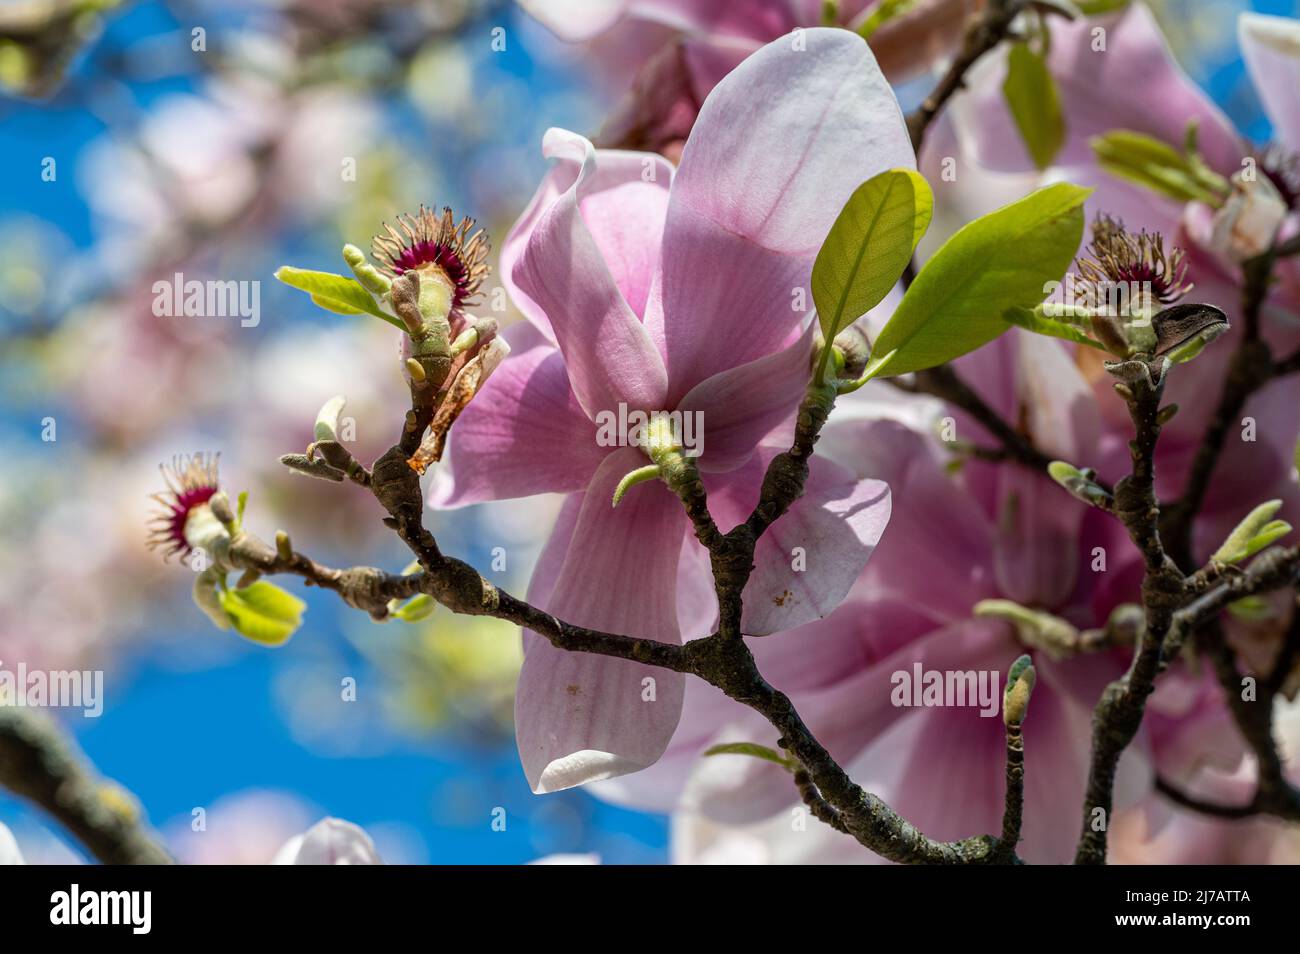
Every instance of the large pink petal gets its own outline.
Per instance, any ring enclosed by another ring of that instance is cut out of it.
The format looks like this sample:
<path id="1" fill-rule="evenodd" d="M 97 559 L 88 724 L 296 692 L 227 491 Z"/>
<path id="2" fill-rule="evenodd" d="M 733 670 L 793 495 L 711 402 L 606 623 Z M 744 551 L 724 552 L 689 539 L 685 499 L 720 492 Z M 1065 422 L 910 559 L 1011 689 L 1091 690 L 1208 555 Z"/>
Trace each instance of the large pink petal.
<path id="1" fill-rule="evenodd" d="M 811 378 L 812 326 L 791 345 L 780 351 L 713 375 L 690 390 L 679 403 L 679 411 L 698 414 L 704 437 L 699 466 L 705 471 L 726 471 L 734 468 L 750 458 L 763 438 L 779 425 L 790 418 L 802 399 Z"/>
<path id="2" fill-rule="evenodd" d="M 895 421 L 835 423 L 834 413 L 818 447 L 861 477 L 873 477 L 887 482 L 895 502 L 890 527 L 879 544 L 879 553 L 868 568 L 858 588 L 869 588 L 873 593 L 912 601 L 921 611 L 931 614 L 936 624 L 968 617 L 974 603 L 996 595 L 992 571 L 994 528 L 980 508 L 971 504 L 970 496 L 960 480 L 946 471 L 936 441 Z"/>
<path id="3" fill-rule="evenodd" d="M 1017 654 L 1003 624 L 970 619 L 908 639 L 888 652 L 883 651 L 896 639 L 891 627 L 899 621 L 897 612 L 859 603 L 843 607 L 834 617 L 774 639 L 826 639 L 861 648 L 863 662 L 825 673 L 835 680 L 824 688 L 791 692 L 793 701 L 811 730 L 840 764 L 847 766 L 892 731 L 898 723 L 911 721 L 925 711 L 894 705 L 895 674 L 904 673 L 910 678 L 918 664 L 923 672 L 1006 668 Z M 690 785 L 690 808 L 731 824 L 750 822 L 776 812 L 795 801 L 788 773 L 773 764 L 749 758 L 716 756 L 702 760 Z M 775 731 L 766 725 L 754 727 L 750 741 L 775 746 Z M 762 669 L 777 688 L 787 688 L 779 670 L 767 665 Z M 978 710 L 965 709 L 961 711 L 978 722 L 994 722 L 1001 730 L 1001 718 L 979 719 Z M 854 779 L 865 785 L 875 780 L 856 773 Z"/>
<path id="4" fill-rule="evenodd" d="M 647 307 L 646 322 L 670 369 L 670 403 L 712 374 L 773 352 L 788 342 L 809 315 L 796 309 L 801 304 L 812 310 L 808 286 L 812 260 L 848 196 L 863 180 L 892 167 L 914 167 L 915 161 L 898 104 L 864 40 L 845 30 L 813 29 L 791 37 L 768 44 L 727 75 L 706 100 L 686 146 L 670 198 L 659 281 Z"/>
<path id="5" fill-rule="evenodd" d="M 998 525 L 996 564 L 997 578 L 1005 596 L 1020 603 L 1058 609 L 1075 589 L 1079 552 L 1078 537 L 1086 507 L 1064 494 L 1060 487 L 1045 475 L 1013 464 L 997 467 Z M 1092 389 L 1072 360 L 1073 345 L 1014 329 L 1006 342 L 1015 352 L 1015 403 L 1009 415 L 1012 420 L 1024 421 L 1035 445 L 1048 454 L 1082 466 L 1090 465 L 1101 427 Z"/>
<path id="6" fill-rule="evenodd" d="M 1294 151 L 1300 151 L 1300 20 L 1250 13 L 1243 13 L 1238 20 L 1238 33 L 1244 59 L 1257 91 L 1274 128 L 1274 137 Z"/>
<path id="7" fill-rule="evenodd" d="M 460 416 L 450 434 L 447 460 L 439 468 L 428 495 L 431 507 L 454 507 L 491 500 L 514 498 L 549 492 L 570 492 L 583 489 L 609 451 L 597 445 L 594 425 L 585 415 L 572 392 L 561 354 L 535 329 L 521 322 L 505 332 L 513 350 Z"/>
<path id="8" fill-rule="evenodd" d="M 744 591 L 743 633 L 761 636 L 798 627 L 828 614 L 841 602 L 871 556 L 890 518 L 890 487 L 880 480 L 859 480 L 845 468 L 814 455 L 803 495 L 762 535 L 755 550 L 754 568 Z M 722 475 L 705 475 L 711 511 L 720 527 L 728 530 L 746 519 L 756 504 L 767 466 L 779 450 L 765 446 L 741 468 Z"/>
<path id="9" fill-rule="evenodd" d="M 558 649 L 532 632 L 525 633 L 525 658 L 516 696 L 516 732 L 521 761 L 534 792 L 549 792 L 636 771 L 652 764 L 661 756 L 678 723 L 684 689 L 683 675 L 622 659 Z M 680 503 L 658 482 L 635 487 L 616 509 L 611 507 L 613 488 L 624 474 L 645 462 L 641 452 L 626 447 L 610 454 L 598 469 L 581 503 L 564 562 L 545 609 L 575 624 L 671 643 L 680 643 L 675 600 L 677 567 L 686 530 Z"/>
<path id="10" fill-rule="evenodd" d="M 1071 498 L 1047 476 L 1015 464 L 1004 464 L 997 471 L 1000 502 L 995 567 L 997 580 L 1003 596 L 1018 603 L 1058 610 L 1075 589 L 1079 563 L 1078 537 L 1085 506 Z"/>
<path id="11" fill-rule="evenodd" d="M 650 283 L 656 265 L 674 167 L 654 154 L 598 149 L 595 169 L 582 184 L 579 208 L 585 224 L 621 294 L 638 317 L 643 314 Z M 504 241 L 501 253 L 501 279 L 516 304 L 529 320 L 554 340 L 551 324 L 541 307 L 516 283 L 514 274 L 539 221 L 560 196 L 573 188 L 584 167 L 579 160 L 561 153 L 542 181 L 529 204 Z"/>
<path id="12" fill-rule="evenodd" d="M 584 218 L 583 201 L 609 187 L 597 170 L 609 157 L 598 154 L 589 141 L 565 130 L 551 129 L 544 139 L 544 153 L 574 167 L 572 182 L 518 227 L 529 232 L 510 271 L 516 286 L 546 318 L 564 358 L 573 390 L 589 418 L 625 402 L 632 409 L 662 410 L 666 379 L 663 361 L 624 294 L 644 294 L 645 283 L 640 273 L 625 275 L 622 287 L 611 270 L 611 263 L 621 271 L 640 268 L 647 276 L 658 234 L 652 231 L 630 236 L 613 228 L 610 206 L 625 201 L 645 213 L 647 192 L 653 196 L 658 187 L 630 181 L 626 175 L 630 154 L 615 154 L 620 180 L 617 193 L 593 204 L 592 213 L 607 241 L 602 249 Z M 648 157 L 646 168 L 652 171 L 666 164 Z M 647 246 L 637 250 L 638 240 Z"/>

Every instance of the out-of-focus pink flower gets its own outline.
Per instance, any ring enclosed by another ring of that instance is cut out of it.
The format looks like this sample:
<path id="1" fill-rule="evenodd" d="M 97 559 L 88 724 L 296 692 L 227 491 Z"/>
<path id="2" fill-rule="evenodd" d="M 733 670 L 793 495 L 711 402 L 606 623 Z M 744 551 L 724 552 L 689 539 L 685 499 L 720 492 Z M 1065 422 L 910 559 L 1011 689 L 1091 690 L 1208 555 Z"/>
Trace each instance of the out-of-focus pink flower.
<path id="1" fill-rule="evenodd" d="M 1241 284 L 1236 261 L 1268 240 L 1264 233 L 1282 212 L 1282 237 L 1300 230 L 1296 157 L 1300 152 L 1296 76 L 1300 74 L 1300 20 L 1246 14 L 1238 22 L 1243 55 L 1273 126 L 1276 141 L 1270 149 L 1255 148 L 1240 135 L 1215 104 L 1187 76 L 1174 59 L 1150 10 L 1136 2 L 1116 14 L 1071 22 L 1051 19 L 1052 41 L 1048 64 L 1059 90 L 1067 137 L 1051 168 L 1036 171 L 1007 108 L 1001 89 L 1006 70 L 1006 55 L 990 55 L 972 69 L 967 91 L 955 96 L 927 138 L 919 163 L 936 190 L 937 223 L 930 240 L 942 234 L 943 212 L 960 223 L 1048 181 L 1063 179 L 1095 188 L 1087 208 L 1123 219 L 1128 228 L 1158 232 L 1188 250 L 1194 282 L 1228 290 Z M 1105 172 L 1098 163 L 1090 140 L 1117 129 L 1139 132 L 1181 150 L 1190 123 L 1197 124 L 1198 150 L 1207 165 L 1226 179 L 1246 170 L 1248 156 L 1257 167 L 1218 212 L 1199 202 L 1182 203 Z M 1270 310 L 1281 311 L 1293 331 L 1300 314 L 1300 264 L 1285 260 L 1276 266 L 1281 280 L 1270 297 Z M 1201 388 L 1202 402 L 1218 397 Z M 1224 308 L 1236 304 L 1231 300 L 1214 302 Z"/>
<path id="2" fill-rule="evenodd" d="M 1241 337 L 1241 272 L 1229 250 L 1213 242 L 1215 212 L 1199 202 L 1181 203 L 1104 172 L 1088 140 L 1117 128 L 1140 132 L 1181 150 L 1188 122 L 1197 122 L 1199 150 L 1206 163 L 1226 178 L 1243 169 L 1246 157 L 1259 155 L 1176 63 L 1149 9 L 1137 2 L 1117 14 L 1070 23 L 1053 19 L 1049 65 L 1059 89 L 1067 124 L 1067 138 L 1051 169 L 1035 170 L 1005 105 L 1002 89 L 1006 57 L 989 55 L 973 69 L 968 90 L 955 97 L 927 137 L 919 163 L 936 190 L 936 224 L 927 240 L 1047 181 L 1061 179 L 1095 187 L 1087 208 L 1122 219 L 1130 229 L 1157 232 L 1187 252 L 1188 278 L 1195 286 L 1187 300 L 1209 302 L 1226 311 L 1233 329 L 1190 364 L 1178 368 L 1170 379 L 1165 399 L 1180 406 L 1177 416 L 1162 430 L 1156 469 L 1160 499 L 1176 499 L 1219 397 L 1229 361 Z M 1300 401 L 1300 380 L 1293 376 L 1273 382 L 1250 399 L 1242 415 L 1255 421 L 1255 440 L 1228 440 L 1196 532 L 1196 555 L 1209 554 L 1251 506 L 1268 496 L 1288 496 L 1296 435 L 1294 409 Z M 1240 20 L 1243 51 L 1283 149 L 1300 152 L 1295 125 L 1296 71 L 1300 69 L 1300 21 L 1250 15 Z M 1276 354 L 1290 354 L 1300 343 L 1300 266 L 1292 258 L 1278 263 L 1279 282 L 1267 300 L 1262 331 Z M 1110 432 L 1125 433 L 1129 425 L 1126 407 L 1111 392 L 1111 381 L 1095 355 L 1079 354 L 1078 361 L 1092 384 Z M 1074 464 L 1096 466 L 1107 477 L 1119 476 L 1127 464 L 1127 449 L 1114 443 L 1107 459 L 1096 453 Z M 1300 228 L 1300 213 L 1292 208 L 1282 227 L 1284 236 Z M 955 160 L 955 177 L 943 175 L 946 160 Z M 1097 49 L 1096 29 L 1104 30 L 1104 50 Z"/>
<path id="3" fill-rule="evenodd" d="M 1111 835 L 1110 861 L 1120 864 L 1300 864 L 1300 836 L 1293 825 L 1265 816 L 1253 816 L 1241 819 L 1224 819 L 1179 809 L 1163 797 L 1153 795 L 1127 811 L 1117 813 Z M 1246 805 L 1254 795 L 1256 773 L 1253 756 L 1226 769 L 1205 763 L 1183 779 L 1182 788 L 1186 793 L 1211 804 L 1230 806 Z M 1274 733 L 1292 784 L 1300 780 L 1300 703 L 1277 701 L 1274 711 Z"/>
<path id="4" fill-rule="evenodd" d="M 14 836 L 6 825 L 0 822 L 0 866 L 17 865 L 24 865 L 25 861 Z"/>
<path id="5" fill-rule="evenodd" d="M 207 807 L 201 819 L 187 815 L 168 823 L 163 829 L 166 842 L 179 862 L 186 864 L 269 864 L 284 843 L 306 829 L 315 811 L 295 795 L 274 791 L 252 790 L 224 796 Z"/>
<path id="6" fill-rule="evenodd" d="M 271 863 L 277 865 L 377 865 L 383 863 L 370 836 L 359 826 L 339 818 L 325 817 L 305 832 L 291 837 L 277 852 Z"/>
<path id="7" fill-rule="evenodd" d="M 529 322 L 508 332 L 514 352 L 462 416 L 453 432 L 449 469 L 430 499 L 436 505 L 456 505 L 556 491 L 570 494 L 530 585 L 529 600 L 575 623 L 673 643 L 680 642 L 677 578 L 684 546 L 697 548 L 678 500 L 658 481 L 636 487 L 612 510 L 611 493 L 625 474 L 649 462 L 639 446 L 600 446 L 595 420 L 620 410 L 693 412 L 704 426 L 700 468 L 721 526 L 728 529 L 756 503 L 764 467 L 777 448 L 762 441 L 775 428 L 788 426 L 810 376 L 811 326 L 792 306 L 792 291 L 807 288 L 814 256 L 845 199 L 860 182 L 885 169 L 912 165 L 913 158 L 899 108 L 864 41 L 845 30 L 808 30 L 805 51 L 771 43 L 729 76 L 706 101 L 677 170 L 657 155 L 595 150 L 584 138 L 556 129 L 546 135 L 545 152 L 559 160 L 503 246 L 502 278 Z M 656 762 L 677 726 L 684 686 L 682 676 L 623 660 L 558 650 L 529 632 L 516 703 L 517 739 L 528 782 L 541 793 L 635 771 Z M 764 538 L 746 594 L 745 632 L 766 633 L 809 622 L 834 608 L 867 560 L 888 518 L 888 488 L 819 458 L 813 461 L 806 495 Z M 800 545 L 817 574 L 791 572 L 790 551 Z"/>
<path id="8" fill-rule="evenodd" d="M 587 43 L 598 66 L 613 82 L 631 87 L 602 132 L 601 140 L 611 145 L 656 150 L 675 158 L 709 92 L 744 59 L 766 43 L 798 29 L 823 24 L 822 0 L 654 0 L 632 3 L 627 0 L 520 0 L 520 5 L 565 41 Z M 894 83 L 925 71 L 953 48 L 965 30 L 965 15 L 981 7 L 984 0 L 921 0 L 906 11 L 886 20 L 871 36 L 870 45 L 882 71 Z M 837 24 L 855 31 L 879 6 L 867 0 L 849 0 L 839 4 Z"/>

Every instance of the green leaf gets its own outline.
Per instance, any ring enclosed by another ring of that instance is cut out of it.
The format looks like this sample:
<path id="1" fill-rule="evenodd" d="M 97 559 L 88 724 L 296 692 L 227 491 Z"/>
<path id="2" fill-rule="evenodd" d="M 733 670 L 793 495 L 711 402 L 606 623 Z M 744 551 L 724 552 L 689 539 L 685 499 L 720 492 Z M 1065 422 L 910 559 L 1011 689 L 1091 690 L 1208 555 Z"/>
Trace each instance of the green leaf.
<path id="1" fill-rule="evenodd" d="M 795 761 L 768 747 L 754 743 L 742 742 L 715 745 L 704 752 L 704 756 L 713 756 L 723 754 L 735 754 L 749 756 L 766 760 L 782 766 L 792 773 L 796 766 Z"/>
<path id="2" fill-rule="evenodd" d="M 1229 604 L 1226 609 L 1236 618 L 1251 622 L 1260 622 L 1277 618 L 1277 614 L 1272 604 L 1266 598 L 1256 595 L 1248 596 Z"/>
<path id="3" fill-rule="evenodd" d="M 392 616 L 405 622 L 412 623 L 426 619 L 433 614 L 437 607 L 436 601 L 430 596 L 426 594 L 417 594 L 391 612 Z"/>
<path id="4" fill-rule="evenodd" d="M 1085 16 L 1095 16 L 1120 10 L 1126 8 L 1131 0 L 1076 0 L 1076 5 Z"/>
<path id="5" fill-rule="evenodd" d="M 1049 167 L 1065 141 L 1065 122 L 1055 81 L 1043 56 L 1031 49 L 1027 42 L 1013 44 L 1009 52 L 1007 73 L 1003 86 L 1003 94 L 1029 155 L 1040 170 Z"/>
<path id="6" fill-rule="evenodd" d="M 1273 519 L 1284 503 L 1279 498 L 1258 505 L 1240 522 L 1212 557 L 1214 561 L 1227 564 L 1237 563 L 1255 554 L 1290 532 L 1293 528 L 1286 521 Z"/>
<path id="7" fill-rule="evenodd" d="M 1227 181 L 1209 169 L 1197 156 L 1184 154 L 1168 144 L 1145 134 L 1128 130 L 1113 130 L 1089 140 L 1100 166 L 1111 175 L 1130 181 L 1180 202 L 1201 201 L 1216 207 L 1221 205 L 1229 187 Z"/>
<path id="8" fill-rule="evenodd" d="M 878 174 L 857 188 L 840 212 L 818 254 L 813 267 L 811 287 L 825 341 L 830 342 L 843 329 L 883 300 L 902 274 L 930 220 L 934 200 L 926 180 L 913 170 L 895 169 Z"/>
<path id="9" fill-rule="evenodd" d="M 251 641 L 270 646 L 279 646 L 286 642 L 300 626 L 306 603 L 281 588 L 264 580 L 259 580 L 242 589 L 221 590 L 220 601 L 236 631 Z"/>
<path id="10" fill-rule="evenodd" d="M 312 294 L 311 301 L 319 307 L 336 314 L 347 316 L 354 316 L 366 314 L 366 311 L 346 305 L 341 302 L 319 294 Z"/>
<path id="11" fill-rule="evenodd" d="M 1075 326 L 1048 318 L 1030 309 L 1017 307 L 1007 309 L 1002 316 L 1006 321 L 1017 326 L 1038 334 L 1055 337 L 1090 346 L 1102 351 L 1108 351 L 1103 345 L 1089 337 Z"/>
<path id="12" fill-rule="evenodd" d="M 310 294 L 313 302 L 329 311 L 346 315 L 368 314 L 381 319 L 403 330 L 405 326 L 395 317 L 386 313 L 380 308 L 372 294 L 354 279 L 332 273 L 301 269 L 290 266 L 281 266 L 275 273 L 275 277 L 281 282 Z"/>
<path id="13" fill-rule="evenodd" d="M 1003 316 L 1008 307 L 1032 308 L 1046 298 L 1051 284 L 1060 280 L 1078 249 L 1084 226 L 1083 203 L 1092 190 L 1066 183 L 1056 183 L 970 223 L 953 235 L 926 263 L 874 344 L 874 354 L 862 378 L 897 375 L 936 366 L 969 352 L 994 339 L 1009 327 Z"/>
<path id="14" fill-rule="evenodd" d="M 865 39 L 869 39 L 879 27 L 890 20 L 911 9 L 915 4 L 916 0 L 881 0 L 857 27 L 857 33 Z"/>

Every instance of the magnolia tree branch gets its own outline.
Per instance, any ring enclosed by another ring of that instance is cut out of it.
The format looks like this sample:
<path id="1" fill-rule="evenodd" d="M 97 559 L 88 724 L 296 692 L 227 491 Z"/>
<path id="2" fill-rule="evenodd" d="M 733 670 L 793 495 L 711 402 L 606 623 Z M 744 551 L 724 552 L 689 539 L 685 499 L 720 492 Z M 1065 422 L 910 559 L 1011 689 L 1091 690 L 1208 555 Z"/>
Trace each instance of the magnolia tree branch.
<path id="1" fill-rule="evenodd" d="M 1023 0 L 990 0 L 985 8 L 967 31 L 961 49 L 940 82 L 915 111 L 906 118 L 914 151 L 919 154 L 927 130 L 949 99 L 964 87 L 967 72 L 979 59 L 992 50 L 1008 36 L 1014 19 L 1027 4 Z"/>
<path id="2" fill-rule="evenodd" d="M 1023 736 L 1020 725 L 1007 725 L 1006 768 L 1006 789 L 1002 832 L 999 842 L 999 852 L 1006 854 L 1006 860 L 1010 860 L 1015 846 L 1019 841 L 1022 824 L 1024 797 L 1024 760 L 1025 756 Z"/>
<path id="3" fill-rule="evenodd" d="M 64 826 L 103 864 L 169 864 L 173 860 L 145 825 L 136 799 L 115 783 L 104 781 L 75 753 L 52 719 L 32 711 L 6 706 L 0 708 L 0 783 L 16 794 L 35 803 Z"/>
<path id="4" fill-rule="evenodd" d="M 1274 365 L 1269 345 L 1260 337 L 1260 316 L 1270 283 L 1274 263 L 1280 250 L 1276 247 L 1247 261 L 1243 266 L 1244 283 L 1242 304 L 1243 338 L 1232 357 L 1219 402 L 1212 416 L 1193 461 L 1183 493 L 1176 501 L 1165 505 L 1161 518 L 1161 531 L 1177 564 L 1189 570 L 1196 560 L 1192 551 L 1192 527 L 1203 503 L 1229 431 L 1239 425 L 1244 407 L 1251 396 L 1276 378 L 1300 369 L 1300 360 L 1285 359 Z"/>
<path id="5" fill-rule="evenodd" d="M 929 394 L 963 410 L 989 431 L 999 444 L 999 450 L 993 451 L 978 448 L 973 452 L 979 456 L 1013 461 L 1032 470 L 1045 472 L 1053 459 L 1038 449 L 1029 437 L 1017 430 L 964 381 L 950 364 L 916 372 L 911 383 L 894 385 L 911 392 Z"/>
<path id="6" fill-rule="evenodd" d="M 1114 780 L 1120 757 L 1138 731 L 1159 667 L 1162 646 L 1174 613 L 1186 589 L 1183 576 L 1163 549 L 1157 526 L 1159 511 L 1154 489 L 1154 453 L 1161 426 L 1160 404 L 1165 380 L 1165 373 L 1137 359 L 1115 366 L 1116 388 L 1127 402 L 1136 435 L 1130 445 L 1132 472 L 1117 483 L 1109 509 L 1122 521 L 1143 556 L 1145 570 L 1141 593 L 1146 624 L 1127 674 L 1107 686 L 1094 710 L 1092 751 L 1084 807 L 1081 838 L 1076 850 L 1076 864 L 1104 863 L 1112 807 Z"/>
<path id="7" fill-rule="evenodd" d="M 385 522 L 406 543 L 420 564 L 421 572 L 401 577 L 363 566 L 342 571 L 321 565 L 294 550 L 285 534 L 278 534 L 275 549 L 241 530 L 227 504 L 218 515 L 230 531 L 229 558 L 233 566 L 252 573 L 290 573 L 340 594 L 350 604 L 384 619 L 389 602 L 423 592 L 455 613 L 501 618 L 538 633 L 560 649 L 622 658 L 696 676 L 763 715 L 780 733 L 780 744 L 797 763 L 795 779 L 800 795 L 816 817 L 888 859 L 901 862 L 960 864 L 1016 861 L 1014 850 L 1019 831 L 1019 796 L 1007 796 L 1015 817 L 1003 827 L 1014 836 L 1009 845 L 988 834 L 948 844 L 929 839 L 874 795 L 855 784 L 804 723 L 789 698 L 764 680 L 742 635 L 743 590 L 752 572 L 756 541 L 802 495 L 814 446 L 835 401 L 833 384 L 811 385 L 800 407 L 792 447 L 769 463 L 756 506 L 746 521 L 723 534 L 709 513 L 705 491 L 691 458 L 669 452 L 657 456 L 663 480 L 682 501 L 698 538 L 710 554 L 720 614 L 717 632 L 676 645 L 590 629 L 560 619 L 498 588 L 466 563 L 443 554 L 423 521 L 423 498 L 417 471 L 409 464 L 434 413 L 432 376 L 411 383 L 412 405 L 398 443 L 377 460 L 362 482 L 388 513 Z M 330 461 L 339 470 L 352 470 L 349 460 Z"/>
<path id="8" fill-rule="evenodd" d="M 1115 385 L 1128 404 L 1136 435 L 1131 444 L 1132 472 L 1117 484 L 1108 508 L 1124 524 L 1145 565 L 1142 593 L 1145 627 L 1128 672 L 1105 689 L 1094 711 L 1092 751 L 1080 841 L 1076 850 L 1076 864 L 1101 864 L 1106 858 L 1107 832 L 1111 819 L 1115 775 L 1120 758 L 1137 733 L 1157 676 L 1169 665 L 1189 635 L 1217 619 L 1219 613 L 1237 599 L 1295 585 L 1300 569 L 1300 548 L 1272 549 L 1257 557 L 1245 571 L 1230 571 L 1213 564 L 1190 576 L 1184 575 L 1165 549 L 1159 529 L 1160 511 L 1154 492 L 1154 454 L 1163 418 L 1160 402 L 1168 369 L 1154 369 L 1140 360 L 1113 366 L 1112 373 L 1123 380 Z M 1271 706 L 1249 709 L 1249 718 L 1256 721 L 1262 711 L 1267 735 Z M 1265 772 L 1261 758 L 1261 776 L 1281 773 Z"/>
<path id="9" fill-rule="evenodd" d="M 1291 252 L 1278 245 L 1244 264 L 1243 315 L 1244 339 L 1233 355 L 1221 398 L 1196 455 L 1182 497 L 1162 509 L 1154 491 L 1154 458 L 1161 425 L 1176 409 L 1159 407 L 1169 365 L 1132 360 L 1108 366 L 1128 407 L 1136 435 L 1131 443 L 1132 472 L 1110 492 L 1078 472 L 1062 481 L 1077 496 L 1121 519 L 1144 560 L 1142 591 L 1143 629 L 1129 671 L 1106 688 L 1094 711 L 1092 751 L 1081 836 L 1076 852 L 1076 863 L 1104 863 L 1115 775 L 1121 755 L 1136 735 L 1155 682 L 1191 636 L 1213 663 L 1240 731 L 1255 750 L 1260 766 L 1258 793 L 1248 806 L 1210 806 L 1199 803 L 1161 779 L 1158 787 L 1178 804 L 1230 818 L 1264 811 L 1286 818 L 1300 817 L 1300 794 L 1285 780 L 1272 733 L 1272 701 L 1286 676 L 1300 633 L 1289 636 L 1257 701 L 1245 701 L 1235 658 L 1218 623 L 1221 611 L 1244 597 L 1295 586 L 1300 573 L 1300 549 L 1276 548 L 1263 552 L 1244 571 L 1213 561 L 1192 573 L 1191 528 L 1204 500 L 1227 435 L 1251 395 L 1287 369 L 1274 362 L 1260 334 L 1260 317 L 1276 258 Z"/>

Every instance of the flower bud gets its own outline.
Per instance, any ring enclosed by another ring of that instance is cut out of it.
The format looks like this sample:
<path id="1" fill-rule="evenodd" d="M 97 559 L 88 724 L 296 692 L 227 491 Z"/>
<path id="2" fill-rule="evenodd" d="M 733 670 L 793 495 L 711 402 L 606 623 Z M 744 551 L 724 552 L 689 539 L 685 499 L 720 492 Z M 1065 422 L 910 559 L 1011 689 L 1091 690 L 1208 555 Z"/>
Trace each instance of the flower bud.
<path id="1" fill-rule="evenodd" d="M 314 427 L 314 436 L 317 441 L 330 440 L 338 440 L 338 428 L 341 414 L 346 402 L 346 398 L 340 394 L 326 401 L 319 411 Z"/>
<path id="2" fill-rule="evenodd" d="M 1005 725 L 1009 728 L 1019 728 L 1023 722 L 1036 680 L 1036 671 L 1032 664 L 1031 658 L 1027 654 L 1019 657 L 1012 665 L 1008 672 L 1007 685 L 1004 694 L 1003 716 Z"/>
<path id="3" fill-rule="evenodd" d="M 1272 519 L 1282 506 L 1280 498 L 1260 504 L 1241 521 L 1211 558 L 1215 562 L 1233 564 L 1252 556 L 1292 530 L 1291 525 L 1285 521 Z"/>

